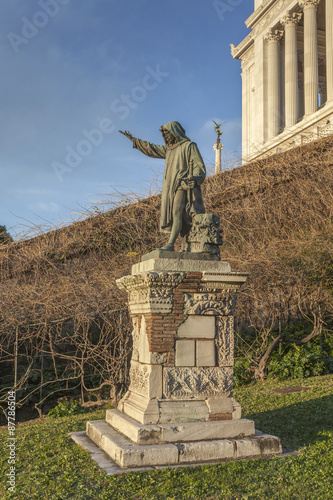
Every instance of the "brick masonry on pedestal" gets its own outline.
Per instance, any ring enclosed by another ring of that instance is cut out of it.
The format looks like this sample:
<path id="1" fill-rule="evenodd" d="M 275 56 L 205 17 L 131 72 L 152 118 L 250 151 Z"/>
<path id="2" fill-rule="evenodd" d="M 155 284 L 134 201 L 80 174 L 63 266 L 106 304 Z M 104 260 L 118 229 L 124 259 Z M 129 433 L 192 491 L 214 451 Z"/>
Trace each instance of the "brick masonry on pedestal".
<path id="1" fill-rule="evenodd" d="M 233 399 L 233 351 L 234 345 L 233 318 L 237 290 L 246 278 L 245 274 L 214 272 L 209 267 L 209 271 L 157 272 L 152 271 L 142 272 L 121 278 L 117 283 L 120 288 L 127 291 L 129 295 L 129 307 L 133 322 L 133 352 L 131 364 L 129 391 L 120 403 L 119 409 L 142 423 L 153 424 L 172 421 L 172 408 L 176 409 L 173 417 L 179 421 L 210 420 L 240 418 L 240 407 Z M 213 399 L 220 402 L 216 407 L 208 402 Z M 216 268 L 221 268 L 222 263 L 217 263 Z"/>

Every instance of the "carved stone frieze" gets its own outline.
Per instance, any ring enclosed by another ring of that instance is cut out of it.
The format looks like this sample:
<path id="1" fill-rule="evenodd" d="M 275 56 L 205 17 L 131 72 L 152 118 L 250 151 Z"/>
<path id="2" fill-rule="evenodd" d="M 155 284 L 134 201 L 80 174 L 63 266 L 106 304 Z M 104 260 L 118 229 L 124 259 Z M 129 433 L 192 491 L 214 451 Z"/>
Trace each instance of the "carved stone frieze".
<path id="1" fill-rule="evenodd" d="M 277 17 L 280 12 L 284 12 L 285 11 L 285 7 L 290 3 L 290 0 L 280 0 L 274 4 L 266 13 L 261 16 L 260 20 L 254 25 L 253 30 L 254 35 L 255 35 L 260 32 L 263 28 L 267 28 L 272 21 Z"/>
<path id="2" fill-rule="evenodd" d="M 198 292 L 203 293 L 212 293 L 235 294 L 239 288 L 240 286 L 239 284 L 235 284 L 216 282 L 201 282 L 198 287 Z"/>
<path id="3" fill-rule="evenodd" d="M 236 294 L 226 294 L 204 293 L 187 294 L 187 292 L 184 296 L 184 314 L 187 315 L 193 314 L 200 315 L 209 315 L 224 316 L 233 315 L 236 303 Z"/>
<path id="4" fill-rule="evenodd" d="M 140 318 L 136 316 L 133 316 L 132 319 L 133 327 L 132 334 L 133 342 L 132 355 L 132 359 L 136 361 L 139 360 L 139 348 L 138 350 L 139 342 L 139 337 L 140 333 L 139 326 Z"/>
<path id="5" fill-rule="evenodd" d="M 138 392 L 140 394 L 146 394 L 148 397 L 149 374 L 149 370 L 147 365 L 139 365 L 132 362 L 130 370 L 130 390 L 134 392 Z"/>
<path id="6" fill-rule="evenodd" d="M 222 367 L 229 366 L 233 366 L 234 362 L 234 319 L 232 315 L 228 317 L 220 317 L 216 318 L 217 326 L 217 332 L 215 341 L 217 349 L 218 366 Z"/>
<path id="7" fill-rule="evenodd" d="M 204 399 L 208 397 L 221 396 L 231 396 L 233 388 L 233 367 L 225 367 L 222 371 L 219 367 L 205 368 L 194 368 L 182 367 L 180 368 L 164 368 L 163 373 L 163 397 L 170 399 Z"/>
<path id="8" fill-rule="evenodd" d="M 143 364 L 132 360 L 131 362 L 130 375 L 130 382 L 129 391 L 132 393 L 136 393 L 144 397 L 149 398 L 162 398 L 162 365 Z"/>
<path id="9" fill-rule="evenodd" d="M 129 309 L 132 314 L 142 314 L 151 312 L 155 314 L 171 312 L 173 304 L 173 289 L 177 287 L 182 281 L 187 274 L 184 272 L 148 272 L 124 277 L 116 281 L 119 288 L 128 292 L 129 296 Z"/>

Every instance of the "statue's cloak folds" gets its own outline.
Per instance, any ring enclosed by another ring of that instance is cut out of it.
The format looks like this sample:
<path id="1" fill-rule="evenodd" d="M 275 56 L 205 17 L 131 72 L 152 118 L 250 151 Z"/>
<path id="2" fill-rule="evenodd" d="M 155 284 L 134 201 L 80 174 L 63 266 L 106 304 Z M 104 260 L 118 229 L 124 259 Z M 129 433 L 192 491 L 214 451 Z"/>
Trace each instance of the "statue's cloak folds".
<path id="1" fill-rule="evenodd" d="M 200 186 L 206 177 L 206 169 L 202 157 L 196 144 L 185 135 L 185 131 L 181 125 L 177 122 L 171 121 L 162 126 L 174 135 L 178 142 L 171 146 L 165 145 L 157 145 L 135 138 L 132 146 L 151 158 L 165 158 L 165 166 L 162 191 L 161 207 L 160 228 L 161 232 L 170 232 L 172 226 L 172 222 L 173 203 L 176 191 L 181 186 L 181 181 L 187 179 L 189 175 L 189 162 L 193 159 L 193 177 L 196 182 L 196 186 L 192 189 L 187 191 L 187 213 L 192 215 L 205 212 Z"/>

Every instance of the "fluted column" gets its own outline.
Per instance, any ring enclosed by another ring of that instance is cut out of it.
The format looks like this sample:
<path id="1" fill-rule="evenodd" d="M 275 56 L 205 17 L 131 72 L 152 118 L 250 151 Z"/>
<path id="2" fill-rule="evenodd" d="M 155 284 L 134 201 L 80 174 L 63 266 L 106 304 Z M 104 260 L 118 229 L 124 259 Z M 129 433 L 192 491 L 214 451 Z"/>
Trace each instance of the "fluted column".
<path id="1" fill-rule="evenodd" d="M 318 54 L 317 31 L 317 17 L 316 13 L 320 0 L 301 0 L 300 5 L 304 11 L 304 85 L 305 107 L 305 115 L 309 115 L 317 111 L 318 107 L 318 89 L 319 85 L 318 76 Z"/>
<path id="2" fill-rule="evenodd" d="M 277 136 L 279 132 L 280 116 L 280 79 L 279 56 L 280 45 L 279 42 L 283 33 L 275 30 L 271 30 L 266 36 L 265 39 L 268 45 L 268 70 L 267 93 L 268 117 L 268 121 L 267 125 L 268 131 L 268 139 Z"/>
<path id="3" fill-rule="evenodd" d="M 333 100 L 333 0 L 326 0 L 326 60 L 327 82 L 326 88 L 327 90 L 327 101 Z"/>
<path id="4" fill-rule="evenodd" d="M 285 115 L 286 127 L 292 126 L 297 122 L 298 116 L 298 72 L 297 49 L 297 25 L 301 17 L 299 14 L 293 13 L 294 14 L 289 14 L 282 19 L 281 22 L 284 26 L 285 30 Z"/>

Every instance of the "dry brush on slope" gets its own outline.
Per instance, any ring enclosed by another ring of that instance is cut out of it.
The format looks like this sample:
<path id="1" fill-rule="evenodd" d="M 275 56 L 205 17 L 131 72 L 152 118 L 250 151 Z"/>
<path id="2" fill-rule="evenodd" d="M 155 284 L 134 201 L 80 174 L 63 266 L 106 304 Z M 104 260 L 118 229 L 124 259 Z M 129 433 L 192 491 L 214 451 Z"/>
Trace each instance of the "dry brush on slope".
<path id="1" fill-rule="evenodd" d="M 18 361 L 17 384 L 19 404 L 32 401 L 38 409 L 51 394 L 78 393 L 85 400 L 90 395 L 117 398 L 128 382 L 128 358 L 130 351 L 130 324 L 126 307 L 126 297 L 116 287 L 115 280 L 130 271 L 131 265 L 139 260 L 140 255 L 160 246 L 165 240 L 158 234 L 159 195 L 132 203 L 125 202 L 107 213 L 91 214 L 84 220 L 32 239 L 0 247 L 1 298 L 0 303 L 0 338 L 1 400 L 5 400 L 7 389 L 13 386 L 15 357 Z M 312 336 L 317 335 L 325 318 L 331 314 L 332 306 L 331 283 L 333 276 L 333 170 L 333 137 L 253 163 L 242 166 L 207 179 L 204 186 L 206 210 L 220 215 L 224 242 L 222 258 L 231 262 L 233 270 L 249 271 L 250 276 L 239 296 L 237 309 L 238 331 L 251 326 L 256 332 L 250 343 L 239 340 L 239 346 L 244 356 L 250 357 L 253 376 L 258 380 L 265 376 L 269 356 L 278 343 L 293 341 L 275 333 L 278 320 L 285 324 L 305 316 L 314 324 Z M 295 340 L 305 343 L 308 338 Z"/>

